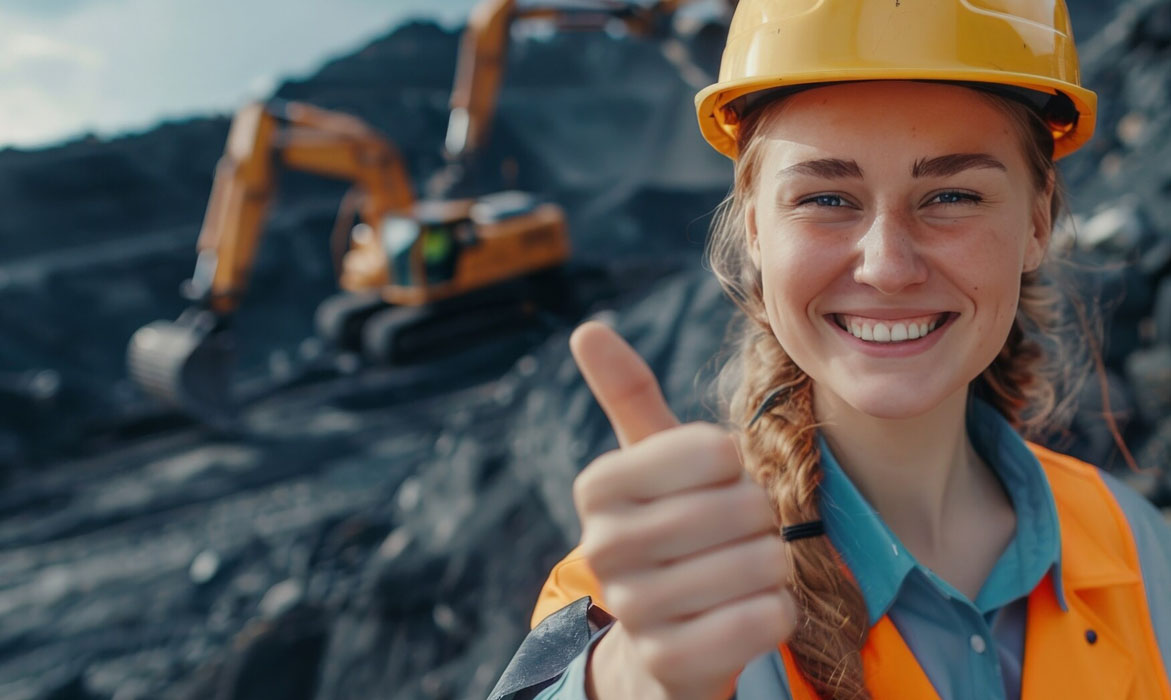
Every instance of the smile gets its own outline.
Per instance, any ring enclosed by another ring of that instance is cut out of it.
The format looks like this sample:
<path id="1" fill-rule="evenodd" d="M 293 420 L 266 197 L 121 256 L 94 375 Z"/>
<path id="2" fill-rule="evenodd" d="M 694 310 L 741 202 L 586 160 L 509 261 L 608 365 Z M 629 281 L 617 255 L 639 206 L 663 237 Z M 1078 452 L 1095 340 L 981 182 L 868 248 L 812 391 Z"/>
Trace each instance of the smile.
<path id="1" fill-rule="evenodd" d="M 900 343 L 920 339 L 934 333 L 939 326 L 947 322 L 952 314 L 948 311 L 934 314 L 898 319 L 877 319 L 846 314 L 832 314 L 833 321 L 841 328 L 860 340 L 876 343 Z"/>

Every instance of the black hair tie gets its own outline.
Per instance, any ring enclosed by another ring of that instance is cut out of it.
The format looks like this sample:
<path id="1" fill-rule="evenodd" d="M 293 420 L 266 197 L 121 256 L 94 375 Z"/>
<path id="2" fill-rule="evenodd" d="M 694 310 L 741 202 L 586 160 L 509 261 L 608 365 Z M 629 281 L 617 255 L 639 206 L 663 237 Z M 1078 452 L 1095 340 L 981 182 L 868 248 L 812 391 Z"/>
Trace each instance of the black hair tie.
<path id="1" fill-rule="evenodd" d="M 797 540 L 821 536 L 825 533 L 824 523 L 821 519 L 782 527 L 782 539 L 787 542 L 792 542 Z M 791 384 L 771 390 L 765 397 L 749 423 L 748 428 L 752 427 L 764 414 L 768 410 L 775 406 L 792 389 Z"/>
<path id="2" fill-rule="evenodd" d="M 782 527 L 782 539 L 787 542 L 820 536 L 825 534 L 824 522 L 821 519 Z"/>

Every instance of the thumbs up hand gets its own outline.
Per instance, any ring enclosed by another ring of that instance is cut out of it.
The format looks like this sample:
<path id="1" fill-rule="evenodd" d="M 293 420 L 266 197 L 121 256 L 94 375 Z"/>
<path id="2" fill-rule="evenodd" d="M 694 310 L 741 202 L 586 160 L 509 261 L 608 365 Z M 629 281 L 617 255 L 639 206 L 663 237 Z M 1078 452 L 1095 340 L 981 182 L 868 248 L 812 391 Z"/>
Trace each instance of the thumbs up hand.
<path id="1" fill-rule="evenodd" d="M 743 471 L 734 435 L 708 422 L 681 425 L 668 408 L 651 370 L 630 346 L 605 325 L 591 321 L 579 327 L 570 338 L 571 351 L 588 384 L 616 432 L 621 448 L 598 457 L 574 481 L 574 501 L 583 526 L 582 549 L 601 586 L 604 600 L 618 622 L 597 645 L 589 662 L 587 688 L 592 699 L 641 698 L 724 700 L 732 693 L 736 677 L 746 663 L 790 637 L 799 611 L 786 585 L 789 573 L 784 547 L 765 493 Z"/>

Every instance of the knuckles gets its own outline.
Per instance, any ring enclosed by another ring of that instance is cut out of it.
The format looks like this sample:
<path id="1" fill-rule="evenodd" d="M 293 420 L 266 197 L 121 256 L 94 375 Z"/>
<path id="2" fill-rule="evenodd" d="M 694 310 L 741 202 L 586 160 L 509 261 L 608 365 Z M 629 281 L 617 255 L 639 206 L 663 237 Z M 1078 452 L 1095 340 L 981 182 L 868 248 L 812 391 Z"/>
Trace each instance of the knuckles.
<path id="1" fill-rule="evenodd" d="M 689 452 L 709 470 L 712 477 L 718 480 L 730 480 L 739 476 L 742 471 L 739 454 L 735 442 L 734 436 L 726 430 L 714 424 L 705 422 L 696 422 L 684 425 L 679 429 L 681 441 L 685 441 Z"/>
<path id="2" fill-rule="evenodd" d="M 610 610 L 633 634 L 647 625 L 650 616 L 645 615 L 645 603 L 636 587 L 631 586 L 623 582 L 619 582 L 603 586 L 603 596 Z"/>
<path id="3" fill-rule="evenodd" d="M 747 615 L 748 623 L 755 626 L 756 639 L 757 645 L 766 649 L 788 640 L 796 626 L 795 609 L 791 593 L 787 590 L 779 590 L 775 593 L 762 597 L 761 604 L 755 614 Z"/>
<path id="4" fill-rule="evenodd" d="M 581 540 L 581 550 L 596 575 L 600 578 L 610 577 L 622 571 L 624 562 L 628 560 L 629 544 L 619 531 L 617 534 L 605 519 L 597 517 L 584 522 Z"/>
<path id="5" fill-rule="evenodd" d="M 786 604 L 784 596 L 790 596 L 787 590 L 768 597 L 768 602 L 759 622 L 761 629 L 762 639 L 761 644 L 769 648 L 783 641 L 787 641 L 795 628 L 796 623 L 792 608 Z"/>
<path id="6" fill-rule="evenodd" d="M 622 620 L 632 631 L 648 629 L 668 621 L 670 617 L 670 602 L 661 591 L 647 585 L 637 576 L 632 576 L 607 588 L 605 595 L 616 595 L 616 600 L 606 599 L 613 609 L 615 616 Z"/>
<path id="7" fill-rule="evenodd" d="M 648 569 L 657 565 L 653 554 L 661 542 L 670 537 L 680 519 L 671 517 L 670 512 L 663 517 L 645 518 L 634 525 L 630 518 L 614 514 L 600 513 L 583 520 L 583 531 L 581 541 L 582 552 L 598 576 L 617 576 L 629 572 Z"/>
<path id="8" fill-rule="evenodd" d="M 788 577 L 789 567 L 783 540 L 778 535 L 769 535 L 761 538 L 758 544 L 759 552 L 753 559 L 753 563 L 759 570 L 762 579 L 767 582 L 774 582 L 779 585 L 785 583 Z"/>
<path id="9" fill-rule="evenodd" d="M 624 619 L 635 652 L 648 673 L 665 685 L 688 684 L 685 676 L 703 666 L 708 674 L 715 670 L 711 662 L 719 657 L 727 662 L 729 674 L 789 638 L 796 625 L 791 606 L 785 603 L 785 592 L 758 595 L 717 613 L 720 617 L 709 630 L 710 634 L 701 638 L 670 626 L 648 626 L 644 631 L 632 626 Z"/>
<path id="10" fill-rule="evenodd" d="M 765 531 L 779 531 L 779 527 L 772 507 L 764 490 L 754 482 L 745 480 L 733 486 L 732 497 L 733 505 L 732 514 L 740 520 L 746 529 Z"/>
<path id="11" fill-rule="evenodd" d="M 612 450 L 597 457 L 575 477 L 572 486 L 572 493 L 575 506 L 580 515 L 600 509 L 605 505 L 603 498 L 605 492 L 604 487 L 610 479 L 615 467 L 614 462 L 622 460 L 622 450 Z"/>
<path id="12" fill-rule="evenodd" d="M 617 501 L 629 499 L 630 495 L 623 491 L 629 488 L 627 476 L 631 470 L 648 470 L 652 472 L 678 469 L 681 464 L 700 471 L 708 483 L 730 481 L 743 475 L 734 436 L 723 428 L 708 422 L 692 422 L 656 434 L 633 446 L 604 453 L 591 462 L 574 480 L 572 492 L 575 506 L 580 514 L 605 509 Z"/>

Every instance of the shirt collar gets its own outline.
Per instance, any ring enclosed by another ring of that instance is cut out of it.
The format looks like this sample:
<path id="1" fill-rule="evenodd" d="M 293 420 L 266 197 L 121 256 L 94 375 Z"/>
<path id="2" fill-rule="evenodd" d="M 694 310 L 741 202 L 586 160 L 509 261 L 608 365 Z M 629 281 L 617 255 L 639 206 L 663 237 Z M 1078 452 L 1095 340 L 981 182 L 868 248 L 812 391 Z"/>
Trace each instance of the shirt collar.
<path id="1" fill-rule="evenodd" d="M 1060 580 L 1060 534 L 1055 502 L 1040 462 L 1004 417 L 984 401 L 971 398 L 966 415 L 967 433 L 974 449 L 997 474 L 1010 497 L 1017 519 L 1017 528 L 1013 538 L 988 577 L 973 604 L 985 614 L 1027 594 L 1051 571 L 1061 608 L 1066 608 Z M 943 589 L 951 587 L 918 563 L 860 493 L 837 462 L 824 439 L 818 436 L 823 476 L 819 488 L 821 514 L 829 537 L 860 585 L 872 626 L 889 611 L 910 572 L 918 570 Z"/>

